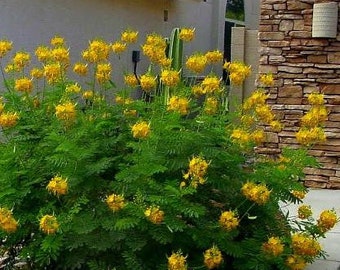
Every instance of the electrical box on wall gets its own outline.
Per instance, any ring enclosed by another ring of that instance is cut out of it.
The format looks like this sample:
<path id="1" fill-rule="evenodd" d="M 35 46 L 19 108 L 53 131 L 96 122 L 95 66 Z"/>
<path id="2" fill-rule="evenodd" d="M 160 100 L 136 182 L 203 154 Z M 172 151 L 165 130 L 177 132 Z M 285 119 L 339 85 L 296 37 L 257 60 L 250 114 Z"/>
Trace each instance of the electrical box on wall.
<path id="1" fill-rule="evenodd" d="M 314 4 L 313 9 L 312 33 L 312 37 L 319 38 L 334 38 L 337 36 L 338 16 L 338 2 L 329 2 L 327 3 L 318 3 Z"/>

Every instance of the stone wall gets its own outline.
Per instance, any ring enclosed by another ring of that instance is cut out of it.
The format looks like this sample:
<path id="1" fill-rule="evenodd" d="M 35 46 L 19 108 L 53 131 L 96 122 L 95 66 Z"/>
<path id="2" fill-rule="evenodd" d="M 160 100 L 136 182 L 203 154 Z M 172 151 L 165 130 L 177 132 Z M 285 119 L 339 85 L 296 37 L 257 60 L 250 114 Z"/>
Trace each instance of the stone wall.
<path id="1" fill-rule="evenodd" d="M 317 169 L 307 168 L 305 182 L 307 187 L 332 188 L 340 188 L 340 37 L 339 33 L 340 25 L 338 21 L 338 38 L 312 38 L 313 3 L 329 2 L 331 1 L 305 0 L 262 0 L 259 30 L 260 50 L 260 60 L 259 73 L 265 73 L 272 72 L 275 76 L 275 86 L 269 89 L 270 97 L 269 101 L 286 126 L 282 132 L 270 134 L 270 141 L 260 150 L 264 153 L 278 153 L 284 147 L 298 147 L 295 138 L 295 133 L 298 129 L 300 117 L 309 109 L 306 98 L 309 93 L 316 92 L 324 93 L 329 114 L 328 120 L 325 126 L 327 138 L 327 142 L 314 146 L 310 153 L 318 159 L 322 166 Z M 340 7 L 340 0 L 330 2 L 337 2 Z"/>

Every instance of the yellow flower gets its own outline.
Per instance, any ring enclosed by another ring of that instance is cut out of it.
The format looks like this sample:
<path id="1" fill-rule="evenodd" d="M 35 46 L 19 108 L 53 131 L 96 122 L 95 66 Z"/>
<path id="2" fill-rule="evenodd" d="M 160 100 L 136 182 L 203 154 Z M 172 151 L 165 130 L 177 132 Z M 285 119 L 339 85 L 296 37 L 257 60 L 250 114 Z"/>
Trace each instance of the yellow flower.
<path id="1" fill-rule="evenodd" d="M 85 91 L 82 95 L 83 98 L 87 100 L 89 100 L 93 99 L 94 95 L 94 92 L 92 90 L 89 90 Z"/>
<path id="2" fill-rule="evenodd" d="M 165 58 L 160 58 L 158 62 L 162 68 L 169 68 L 171 66 L 172 60 L 172 59 L 164 57 Z"/>
<path id="3" fill-rule="evenodd" d="M 21 69 L 23 68 L 29 63 L 30 59 L 30 54 L 26 52 L 17 52 L 14 57 L 13 60 L 13 64 L 14 64 L 16 68 Z"/>
<path id="4" fill-rule="evenodd" d="M 4 113 L 0 114 L 0 126 L 4 128 L 7 128 L 12 127 L 16 125 L 19 118 L 20 117 L 16 114 L 18 113 L 13 113 L 7 112 L 9 113 Z"/>
<path id="5" fill-rule="evenodd" d="M 300 207 L 299 205 L 298 212 L 298 217 L 301 219 L 307 219 L 312 216 L 312 212 L 311 207 L 310 205 L 301 205 Z"/>
<path id="6" fill-rule="evenodd" d="M 209 269 L 213 269 L 216 268 L 222 263 L 223 259 L 221 251 L 215 246 L 211 247 L 213 248 L 207 249 L 204 253 L 204 262 L 205 266 Z"/>
<path id="7" fill-rule="evenodd" d="M 87 64 L 81 63 L 76 63 L 73 68 L 73 71 L 80 76 L 86 76 L 88 72 L 88 69 Z"/>
<path id="8" fill-rule="evenodd" d="M 59 224 L 56 217 L 52 215 L 44 215 L 40 220 L 40 230 L 47 234 L 53 234 L 58 230 L 59 226 Z"/>
<path id="9" fill-rule="evenodd" d="M 222 52 L 218 51 L 220 50 L 216 50 L 214 51 L 208 51 L 205 55 L 207 59 L 207 62 L 210 63 L 217 63 L 222 61 L 223 60 L 223 56 Z"/>
<path id="10" fill-rule="evenodd" d="M 265 104 L 264 105 L 260 105 L 256 106 L 255 111 L 257 115 L 260 120 L 261 121 L 266 124 L 270 124 L 274 119 L 274 115 L 269 105 Z"/>
<path id="11" fill-rule="evenodd" d="M 281 242 L 281 240 L 277 237 L 270 237 L 267 242 L 263 243 L 262 248 L 264 252 L 268 254 L 273 256 L 277 256 L 281 254 L 284 250 L 284 246 Z"/>
<path id="12" fill-rule="evenodd" d="M 186 67 L 191 71 L 195 73 L 199 73 L 203 72 L 207 64 L 207 59 L 205 55 L 198 54 L 194 54 L 187 59 L 186 63 Z"/>
<path id="13" fill-rule="evenodd" d="M 280 121 L 276 120 L 274 120 L 269 123 L 269 124 L 272 130 L 272 131 L 277 132 L 278 132 L 282 131 L 283 127 L 283 125 Z"/>
<path id="14" fill-rule="evenodd" d="M 132 129 L 132 133 L 133 137 L 138 139 L 143 138 L 141 139 L 148 137 L 150 133 L 150 125 L 144 121 L 140 122 L 139 122 L 133 125 L 131 129 Z"/>
<path id="15" fill-rule="evenodd" d="M 232 131 L 231 138 L 232 140 L 237 143 L 241 145 L 243 145 L 249 143 L 251 139 L 251 135 L 246 131 L 241 129 L 235 129 Z"/>
<path id="16" fill-rule="evenodd" d="M 121 41 L 127 43 L 135 43 L 137 41 L 138 37 L 138 32 L 136 31 L 134 31 L 130 29 L 126 30 L 121 33 Z"/>
<path id="17" fill-rule="evenodd" d="M 206 113 L 210 115 L 212 115 L 216 113 L 218 109 L 218 100 L 214 97 L 208 97 L 205 102 L 204 111 Z"/>
<path id="18" fill-rule="evenodd" d="M 314 257 L 320 254 L 321 248 L 320 244 L 317 241 L 317 240 L 311 237 L 301 233 L 296 233 L 291 236 L 293 252 L 297 255 Z"/>
<path id="19" fill-rule="evenodd" d="M 79 83 L 73 83 L 75 84 L 67 85 L 65 91 L 68 93 L 77 93 L 81 92 L 81 87 L 77 84 Z"/>
<path id="20" fill-rule="evenodd" d="M 147 218 L 154 224 L 161 224 L 164 219 L 164 212 L 161 210 L 160 210 L 158 206 L 152 206 L 148 208 L 147 208 L 144 213 Z"/>
<path id="21" fill-rule="evenodd" d="M 300 128 L 298 132 L 295 135 L 298 142 L 299 143 L 303 145 L 308 145 L 306 146 L 313 144 L 325 141 L 326 139 L 326 137 L 323 128 L 319 127 L 314 127 L 309 129 L 307 128 Z"/>
<path id="22" fill-rule="evenodd" d="M 172 87 L 176 86 L 179 82 L 180 80 L 180 76 L 178 71 L 172 70 L 163 70 L 161 73 L 161 79 L 164 84 L 165 85 L 171 87 Z"/>
<path id="23" fill-rule="evenodd" d="M 12 51 L 12 42 L 5 40 L 0 40 L 0 58 L 4 57 L 11 49 Z"/>
<path id="24" fill-rule="evenodd" d="M 263 130 L 261 129 L 257 130 L 256 130 L 251 133 L 251 139 L 258 145 L 259 145 L 265 141 L 265 134 Z"/>
<path id="25" fill-rule="evenodd" d="M 48 83 L 52 84 L 58 82 L 56 81 L 60 80 L 62 75 L 62 71 L 60 63 L 52 63 L 44 66 L 44 75 Z"/>
<path id="26" fill-rule="evenodd" d="M 187 270 L 186 257 L 184 257 L 180 251 L 179 251 L 175 253 L 173 252 L 169 258 L 168 256 L 168 270 Z"/>
<path id="27" fill-rule="evenodd" d="M 204 90 L 204 93 L 209 94 L 215 93 L 215 92 L 219 91 L 220 87 L 220 83 L 221 79 L 215 76 L 206 76 L 202 82 L 202 86 Z"/>
<path id="28" fill-rule="evenodd" d="M 339 220 L 335 211 L 333 210 L 324 210 L 320 215 L 318 220 L 317 221 L 318 226 L 322 232 L 324 232 L 328 231 L 334 227 L 335 225 Z"/>
<path id="29" fill-rule="evenodd" d="M 105 61 L 108 60 L 109 56 L 110 49 L 110 45 L 104 41 L 102 40 L 96 39 L 91 41 L 90 42 L 88 48 L 84 51 L 82 52 L 82 56 L 85 61 L 92 63 L 97 63 L 101 61 Z"/>
<path id="30" fill-rule="evenodd" d="M 239 220 L 237 214 L 233 211 L 225 211 L 220 215 L 219 222 L 222 228 L 227 229 L 225 230 L 230 231 L 236 228 L 239 224 Z"/>
<path id="31" fill-rule="evenodd" d="M 19 69 L 12 63 L 8 63 L 4 70 L 5 70 L 6 73 L 9 73 L 19 71 Z"/>
<path id="32" fill-rule="evenodd" d="M 264 86 L 269 87 L 273 86 L 274 84 L 274 78 L 273 74 L 269 73 L 271 74 L 261 74 L 259 78 L 260 83 Z"/>
<path id="33" fill-rule="evenodd" d="M 64 38 L 60 36 L 56 36 L 54 37 L 50 40 L 50 44 L 53 46 L 57 47 L 65 45 L 64 44 Z"/>
<path id="34" fill-rule="evenodd" d="M 195 35 L 195 29 L 193 28 L 182 28 L 180 29 L 179 38 L 182 40 L 186 42 L 192 41 L 194 39 Z"/>
<path id="35" fill-rule="evenodd" d="M 96 74 L 96 78 L 100 84 L 102 84 L 108 81 L 109 81 L 111 75 L 111 71 L 112 69 L 110 63 L 102 63 L 97 65 Z"/>
<path id="36" fill-rule="evenodd" d="M 12 211 L 6 208 L 0 208 L 0 228 L 6 232 L 9 233 L 15 232 L 16 231 L 18 226 L 18 222 L 14 219 L 12 212 Z"/>
<path id="37" fill-rule="evenodd" d="M 302 200 L 304 199 L 307 192 L 303 191 L 296 190 L 292 190 L 291 193 L 294 197 L 299 199 Z"/>
<path id="38" fill-rule="evenodd" d="M 127 74 L 124 76 L 124 80 L 125 84 L 131 87 L 136 87 L 138 85 L 138 81 L 135 74 Z"/>
<path id="39" fill-rule="evenodd" d="M 156 78 L 154 76 L 147 74 L 145 74 L 140 77 L 140 83 L 142 90 L 146 91 L 144 92 L 149 92 L 153 89 L 155 88 L 156 84 Z"/>
<path id="40" fill-rule="evenodd" d="M 258 205 L 262 205 L 266 203 L 269 199 L 271 191 L 269 191 L 267 187 L 263 184 L 257 184 L 250 182 L 248 182 L 244 184 L 241 189 L 242 194 L 249 200 L 254 202 L 258 204 Z"/>
<path id="41" fill-rule="evenodd" d="M 322 123 L 326 121 L 328 117 L 328 113 L 326 107 L 324 106 L 314 106 L 301 118 L 301 122 L 302 126 L 309 127 L 315 127 Z"/>
<path id="42" fill-rule="evenodd" d="M 251 115 L 242 115 L 240 120 L 242 121 L 240 122 L 246 126 L 250 126 L 254 124 L 255 122 L 255 120 L 253 116 Z"/>
<path id="43" fill-rule="evenodd" d="M 125 51 L 127 47 L 126 43 L 125 43 L 118 41 L 112 44 L 112 49 L 114 53 L 119 54 Z"/>
<path id="44" fill-rule="evenodd" d="M 165 51 L 167 45 L 165 40 L 162 36 L 155 34 L 150 34 L 146 37 L 146 41 L 142 46 L 142 50 L 144 55 L 145 55 L 149 58 L 151 62 L 156 63 L 160 63 L 166 58 Z"/>
<path id="45" fill-rule="evenodd" d="M 30 73 L 30 76 L 31 74 L 32 78 L 39 79 L 43 77 L 44 75 L 44 71 L 42 69 L 36 68 L 32 68 L 32 69 Z"/>
<path id="46" fill-rule="evenodd" d="M 196 85 L 192 86 L 191 91 L 195 96 L 200 96 L 206 94 L 204 89 L 202 85 L 200 84 L 198 85 Z"/>
<path id="47" fill-rule="evenodd" d="M 261 91 L 262 90 L 257 90 L 252 93 L 250 97 L 246 99 L 243 105 L 243 109 L 245 110 L 249 110 L 260 105 L 264 105 L 265 104 L 267 99 L 270 96 Z"/>
<path id="48" fill-rule="evenodd" d="M 53 49 L 52 48 L 51 54 L 54 60 L 61 63 L 66 65 L 68 64 L 70 60 L 69 57 L 69 50 L 63 47 L 58 47 Z"/>
<path id="49" fill-rule="evenodd" d="M 115 194 L 111 194 L 106 198 L 106 202 L 109 208 L 115 212 L 120 210 L 126 206 L 125 200 L 123 195 Z"/>
<path id="50" fill-rule="evenodd" d="M 187 115 L 188 113 L 189 105 L 189 101 L 188 99 L 184 97 L 172 96 L 169 101 L 168 104 L 167 110 L 180 113 L 182 115 Z"/>
<path id="51" fill-rule="evenodd" d="M 325 103 L 324 96 L 322 93 L 314 93 L 316 92 L 309 94 L 308 96 L 308 100 L 309 104 L 314 105 L 323 105 Z"/>
<path id="52" fill-rule="evenodd" d="M 38 46 L 35 51 L 35 54 L 40 62 L 45 63 L 50 60 L 52 59 L 52 54 L 51 49 L 45 46 Z"/>
<path id="53" fill-rule="evenodd" d="M 60 176 L 54 176 L 49 182 L 46 188 L 47 188 L 48 191 L 55 194 L 56 195 L 65 195 L 68 191 L 68 187 L 67 178 L 63 178 Z"/>
<path id="54" fill-rule="evenodd" d="M 244 64 L 245 63 L 237 62 L 226 62 L 223 66 L 223 67 L 229 74 L 229 78 L 231 83 L 235 85 L 241 85 L 248 76 L 250 75 L 251 71 L 251 67 Z"/>
<path id="55" fill-rule="evenodd" d="M 55 114 L 58 119 L 66 121 L 71 121 L 75 120 L 76 116 L 76 108 L 75 110 L 76 105 L 71 102 L 66 102 L 56 106 L 55 111 L 56 111 Z"/>
<path id="56" fill-rule="evenodd" d="M 15 82 L 14 89 L 20 92 L 30 93 L 31 92 L 33 88 L 33 84 L 32 80 L 25 77 L 24 78 L 16 79 Z"/>
<path id="57" fill-rule="evenodd" d="M 290 255 L 286 260 L 286 265 L 290 268 L 288 269 L 295 270 L 304 270 L 306 268 L 307 264 L 307 263 L 303 257 L 302 256 L 294 255 Z"/>
<path id="58" fill-rule="evenodd" d="M 189 174 L 194 177 L 204 177 L 207 171 L 209 164 L 208 162 L 201 157 L 194 157 L 190 160 L 189 165 Z"/>

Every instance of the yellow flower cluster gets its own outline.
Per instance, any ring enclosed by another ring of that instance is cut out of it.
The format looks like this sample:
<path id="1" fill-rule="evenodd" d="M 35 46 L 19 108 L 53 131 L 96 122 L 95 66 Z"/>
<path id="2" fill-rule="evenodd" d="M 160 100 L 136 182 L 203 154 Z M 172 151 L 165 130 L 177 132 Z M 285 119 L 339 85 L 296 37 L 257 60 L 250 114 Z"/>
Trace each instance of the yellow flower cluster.
<path id="1" fill-rule="evenodd" d="M 155 77 L 150 74 L 145 74 L 140 77 L 140 85 L 143 91 L 147 92 L 151 92 L 156 86 L 157 82 L 156 81 L 156 77 Z"/>
<path id="2" fill-rule="evenodd" d="M 194 187 L 195 188 L 200 184 L 204 184 L 205 182 L 204 176 L 206 175 L 209 164 L 206 160 L 201 157 L 197 156 L 199 157 L 194 157 L 190 160 L 189 165 L 189 169 L 187 173 L 183 176 L 185 180 L 189 180 L 190 178 L 190 185 Z M 185 182 L 181 184 L 183 186 Z"/>
<path id="3" fill-rule="evenodd" d="M 221 251 L 219 250 L 217 246 L 213 246 L 212 248 L 208 249 L 204 252 L 204 262 L 205 266 L 209 269 L 213 269 L 216 268 L 222 263 L 223 259 Z"/>
<path id="4" fill-rule="evenodd" d="M 221 79 L 216 76 L 214 76 L 210 75 L 205 77 L 201 84 L 203 89 L 203 93 L 206 94 L 212 94 L 220 91 L 220 85 Z"/>
<path id="5" fill-rule="evenodd" d="M 299 143 L 306 146 L 317 143 L 326 141 L 326 136 L 322 127 L 323 123 L 327 120 L 328 116 L 327 110 L 324 104 L 324 98 L 323 94 L 315 93 L 311 93 L 308 97 L 308 101 L 311 106 L 310 110 L 301 118 L 301 126 L 296 134 L 296 138 Z"/>
<path id="6" fill-rule="evenodd" d="M 152 207 L 148 207 L 145 211 L 144 214 L 147 218 L 148 220 L 154 224 L 161 224 L 163 222 L 164 218 L 164 211 L 160 210 L 161 209 L 157 206 L 150 206 Z"/>
<path id="7" fill-rule="evenodd" d="M 302 200 L 304 199 L 307 193 L 306 191 L 292 190 L 291 193 L 294 197 L 299 199 Z"/>
<path id="8" fill-rule="evenodd" d="M 290 268 L 288 269 L 295 270 L 304 270 L 306 268 L 307 264 L 307 263 L 303 257 L 298 255 L 290 255 L 292 256 L 288 256 L 286 260 L 286 265 Z"/>
<path id="9" fill-rule="evenodd" d="M 188 58 L 185 65 L 191 71 L 198 74 L 203 72 L 208 62 L 207 58 L 206 56 L 202 54 L 197 53 L 193 55 L 192 55 L 189 57 Z"/>
<path id="10" fill-rule="evenodd" d="M 21 70 L 26 66 L 29 64 L 30 60 L 30 54 L 26 52 L 16 52 L 15 56 L 14 54 L 13 63 L 14 65 L 16 70 Z"/>
<path id="11" fill-rule="evenodd" d="M 273 74 L 269 73 L 270 74 L 261 74 L 259 77 L 259 82 L 260 82 L 262 86 L 266 87 L 270 87 L 274 85 L 274 78 Z"/>
<path id="12" fill-rule="evenodd" d="M 231 83 L 235 85 L 242 85 L 245 79 L 250 75 L 251 71 L 251 67 L 241 62 L 225 62 L 225 63 L 223 66 L 223 67 L 229 74 L 229 78 Z"/>
<path id="13" fill-rule="evenodd" d="M 163 63 L 164 65 L 164 61 L 166 58 L 165 50 L 167 45 L 165 39 L 161 36 L 157 34 L 151 34 L 146 37 L 146 40 L 142 47 L 143 54 L 147 56 L 150 60 L 153 63 L 162 65 Z"/>
<path id="14" fill-rule="evenodd" d="M 16 125 L 19 118 L 18 114 L 17 113 L 7 112 L 1 112 L 0 117 L 0 126 L 3 128 L 8 128 L 12 127 Z"/>
<path id="15" fill-rule="evenodd" d="M 182 115 L 187 115 L 189 110 L 189 100 L 185 97 L 172 96 L 168 102 L 167 110 L 180 113 Z"/>
<path id="16" fill-rule="evenodd" d="M 320 244 L 318 243 L 316 239 L 312 238 L 312 237 L 302 233 L 294 233 L 291 238 L 292 242 L 292 246 L 294 253 L 295 254 L 303 256 L 309 256 L 314 257 L 320 254 L 321 248 Z"/>
<path id="17" fill-rule="evenodd" d="M 112 68 L 110 63 L 99 63 L 96 68 L 96 74 L 95 74 L 97 81 L 101 84 L 103 84 L 109 81 L 111 74 Z"/>
<path id="18" fill-rule="evenodd" d="M 117 54 L 123 53 L 127 48 L 127 44 L 120 41 L 117 41 L 113 43 L 112 46 L 112 51 Z"/>
<path id="19" fill-rule="evenodd" d="M 124 76 L 124 80 L 125 84 L 131 87 L 136 87 L 138 84 L 139 83 L 137 78 L 135 74 L 127 74 Z"/>
<path id="20" fill-rule="evenodd" d="M 58 104 L 55 108 L 55 114 L 58 119 L 70 122 L 74 121 L 76 117 L 76 104 L 73 103 L 69 101 L 61 104 Z"/>
<path id="21" fill-rule="evenodd" d="M 51 60 L 52 59 L 52 55 L 51 50 L 49 47 L 45 46 L 41 45 L 43 46 L 38 46 L 35 51 L 35 54 L 39 61 L 43 63 L 45 63 Z"/>
<path id="22" fill-rule="evenodd" d="M 179 38 L 182 40 L 186 42 L 189 42 L 193 40 L 195 36 L 195 29 L 193 28 L 182 28 L 180 29 Z"/>
<path id="23" fill-rule="evenodd" d="M 217 114 L 216 113 L 218 109 L 218 107 L 219 101 L 214 97 L 207 97 L 205 101 L 204 108 L 204 112 L 209 115 Z"/>
<path id="24" fill-rule="evenodd" d="M 64 66 L 68 65 L 70 61 L 69 53 L 69 49 L 68 49 L 64 47 L 56 47 L 51 50 L 51 54 L 54 60 Z"/>
<path id="25" fill-rule="evenodd" d="M 218 50 L 213 50 L 215 51 L 210 51 L 206 52 L 206 54 L 205 55 L 208 63 L 211 64 L 222 62 L 223 58 L 223 53 Z"/>
<path id="26" fill-rule="evenodd" d="M 230 231 L 236 228 L 239 224 L 239 220 L 237 214 L 233 211 L 225 211 L 220 215 L 219 222 L 220 226 L 228 231 Z"/>
<path id="27" fill-rule="evenodd" d="M 88 72 L 88 68 L 87 64 L 78 62 L 77 64 L 76 62 L 73 68 L 73 71 L 80 76 L 86 76 Z"/>
<path id="28" fill-rule="evenodd" d="M 133 101 L 132 99 L 128 97 L 129 98 L 125 98 L 121 96 L 116 96 L 115 99 L 116 104 L 123 105 L 128 105 L 134 102 Z"/>
<path id="29" fill-rule="evenodd" d="M 6 232 L 9 233 L 17 231 L 18 223 L 14 218 L 11 211 L 9 209 L 5 208 L 0 208 L 0 228 Z"/>
<path id="30" fill-rule="evenodd" d="M 55 194 L 56 195 L 65 195 L 68 191 L 68 187 L 67 178 L 63 178 L 60 176 L 54 176 L 49 182 L 46 188 L 47 188 L 48 191 Z"/>
<path id="31" fill-rule="evenodd" d="M 74 83 L 74 84 L 67 85 L 65 91 L 68 93 L 79 93 L 81 92 L 81 88 L 78 83 Z"/>
<path id="32" fill-rule="evenodd" d="M 84 60 L 90 63 L 98 63 L 102 61 L 107 61 L 109 57 L 110 48 L 110 44 L 104 41 L 99 39 L 96 39 L 91 41 L 90 40 L 88 48 L 82 52 L 82 56 Z"/>
<path id="33" fill-rule="evenodd" d="M 242 146 L 248 144 L 250 142 L 251 138 L 251 137 L 250 133 L 242 129 L 238 128 L 232 131 L 231 138 L 233 141 L 238 143 Z"/>
<path id="34" fill-rule="evenodd" d="M 121 41 L 127 43 L 135 43 L 137 41 L 138 37 L 138 32 L 130 29 L 128 29 L 124 31 L 121 34 Z"/>
<path id="35" fill-rule="evenodd" d="M 180 76 L 178 71 L 166 69 L 161 72 L 161 80 L 166 86 L 173 87 L 177 85 L 180 81 Z"/>
<path id="36" fill-rule="evenodd" d="M 242 193 L 247 199 L 256 203 L 259 205 L 261 205 L 265 204 L 269 200 L 271 191 L 269 191 L 265 184 L 257 184 L 250 182 L 248 182 L 244 184 L 241 189 Z"/>
<path id="37" fill-rule="evenodd" d="M 57 82 L 61 79 L 62 75 L 62 65 L 61 67 L 60 63 L 53 63 L 55 62 L 47 64 L 44 67 L 44 76 L 49 84 L 52 84 Z"/>
<path id="38" fill-rule="evenodd" d="M 4 57 L 8 52 L 12 50 L 12 42 L 5 40 L 0 40 L 0 58 Z"/>
<path id="39" fill-rule="evenodd" d="M 142 121 L 133 125 L 132 128 L 131 127 L 133 137 L 139 139 L 147 138 L 149 136 L 150 132 L 150 124 L 144 121 Z"/>
<path id="40" fill-rule="evenodd" d="M 274 256 L 278 256 L 283 253 L 284 249 L 284 246 L 281 241 L 280 238 L 276 237 L 270 237 L 267 242 L 263 243 L 262 248 L 262 249 L 266 254 Z"/>
<path id="41" fill-rule="evenodd" d="M 39 68 L 32 68 L 30 72 L 31 77 L 36 79 L 40 79 L 44 76 L 44 72 L 43 69 Z"/>
<path id="42" fill-rule="evenodd" d="M 30 93 L 33 89 L 33 84 L 32 80 L 26 77 L 21 78 L 17 79 L 15 81 L 14 89 L 19 92 Z"/>
<path id="43" fill-rule="evenodd" d="M 51 37 L 50 44 L 55 47 L 59 47 L 63 46 L 65 41 L 63 37 L 57 35 L 55 36 L 52 38 Z"/>
<path id="44" fill-rule="evenodd" d="M 106 199 L 106 203 L 110 209 L 114 211 L 115 212 L 120 210 L 123 209 L 126 205 L 123 195 L 115 194 L 110 194 Z"/>
<path id="45" fill-rule="evenodd" d="M 58 230 L 59 226 L 59 224 L 56 217 L 53 215 L 44 215 L 40 220 L 40 230 L 47 234 L 53 234 Z"/>
<path id="46" fill-rule="evenodd" d="M 333 228 L 339 220 L 335 211 L 333 210 L 324 210 L 320 215 L 318 221 L 317 219 L 317 224 L 320 229 L 322 232 L 326 232 Z"/>
<path id="47" fill-rule="evenodd" d="M 300 207 L 299 205 L 298 212 L 298 217 L 301 219 L 307 219 L 312 216 L 312 210 L 310 205 L 301 205 Z"/>
<path id="48" fill-rule="evenodd" d="M 183 254 L 179 251 L 177 252 L 173 252 L 169 258 L 168 256 L 168 270 L 187 270 L 186 257 L 182 255 Z"/>

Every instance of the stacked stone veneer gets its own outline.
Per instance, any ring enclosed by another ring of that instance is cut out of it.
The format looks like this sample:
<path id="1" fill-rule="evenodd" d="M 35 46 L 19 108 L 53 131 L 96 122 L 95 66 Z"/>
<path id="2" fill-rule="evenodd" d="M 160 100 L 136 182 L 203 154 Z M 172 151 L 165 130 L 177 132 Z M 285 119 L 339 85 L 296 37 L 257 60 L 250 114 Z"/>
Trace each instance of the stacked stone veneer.
<path id="1" fill-rule="evenodd" d="M 270 95 L 269 102 L 285 124 L 284 130 L 279 133 L 269 133 L 269 142 L 260 150 L 264 153 L 276 154 L 284 147 L 298 147 L 295 137 L 295 134 L 299 127 L 301 117 L 309 108 L 306 96 L 313 91 L 324 93 L 329 116 L 325 126 L 328 142 L 314 146 L 310 153 L 319 159 L 322 168 L 306 168 L 305 184 L 309 187 L 334 188 L 340 188 L 340 37 L 339 32 L 340 26 L 338 22 L 338 38 L 312 38 L 312 26 L 313 4 L 323 2 L 336 2 L 340 4 L 340 0 L 333 1 L 303 0 L 262 0 L 259 30 L 260 50 L 260 60 L 259 73 L 272 72 L 276 77 L 275 86 L 269 89 Z"/>

